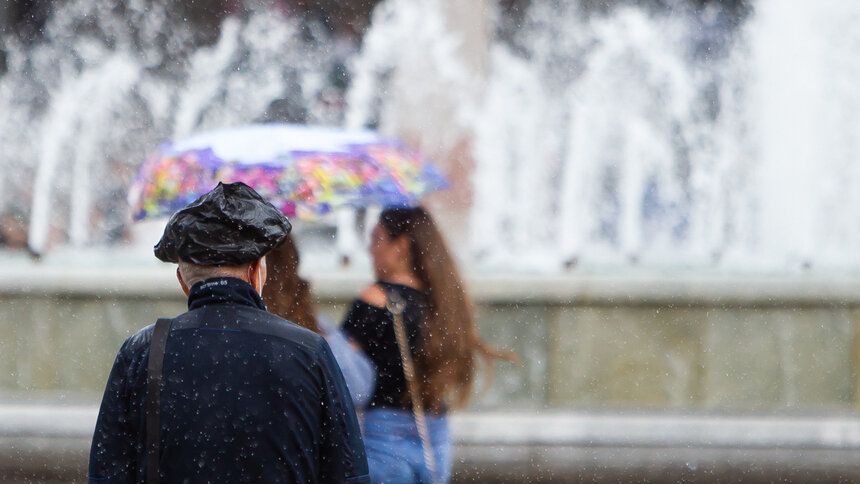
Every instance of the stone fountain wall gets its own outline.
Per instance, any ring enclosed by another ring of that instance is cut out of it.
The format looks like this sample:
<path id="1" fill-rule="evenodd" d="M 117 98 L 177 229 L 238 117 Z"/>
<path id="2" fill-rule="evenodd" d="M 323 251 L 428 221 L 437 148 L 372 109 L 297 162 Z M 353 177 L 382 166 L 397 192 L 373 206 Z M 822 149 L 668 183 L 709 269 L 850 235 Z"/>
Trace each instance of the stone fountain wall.
<path id="1" fill-rule="evenodd" d="M 850 412 L 860 405 L 860 279 L 788 278 L 550 276 L 472 276 L 469 281 L 483 335 L 497 347 L 515 350 L 521 358 L 520 364 L 497 363 L 493 380 L 480 383 L 473 409 L 679 410 L 744 412 L 785 411 Z M 34 266 L 0 270 L 0 400 L 62 400 L 70 402 L 97 402 L 117 349 L 126 337 L 161 316 L 173 316 L 184 311 L 184 299 L 169 267 L 90 270 Z M 353 296 L 367 280 L 350 274 L 317 274 L 312 277 L 322 313 L 338 321 Z"/>

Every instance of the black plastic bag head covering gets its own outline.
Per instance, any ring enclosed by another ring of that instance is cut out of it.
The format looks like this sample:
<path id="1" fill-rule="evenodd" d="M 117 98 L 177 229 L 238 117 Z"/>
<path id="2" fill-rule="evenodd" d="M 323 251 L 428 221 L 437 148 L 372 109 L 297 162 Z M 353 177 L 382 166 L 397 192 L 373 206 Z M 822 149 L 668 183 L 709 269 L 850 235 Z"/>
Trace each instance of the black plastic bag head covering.
<path id="1" fill-rule="evenodd" d="M 155 257 L 166 262 L 183 261 L 203 266 L 238 265 L 256 261 L 283 242 L 291 230 L 291 225 L 287 217 L 250 187 L 241 182 L 223 184 L 219 182 L 217 187 L 174 214 L 166 225 L 162 238 L 154 248 Z"/>

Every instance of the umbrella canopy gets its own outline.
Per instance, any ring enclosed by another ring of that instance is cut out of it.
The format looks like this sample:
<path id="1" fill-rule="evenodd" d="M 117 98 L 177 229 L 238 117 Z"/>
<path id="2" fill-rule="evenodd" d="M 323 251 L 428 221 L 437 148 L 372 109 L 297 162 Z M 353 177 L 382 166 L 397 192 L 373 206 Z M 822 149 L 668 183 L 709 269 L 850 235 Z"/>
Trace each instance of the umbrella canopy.
<path id="1" fill-rule="evenodd" d="M 129 198 L 135 220 L 151 217 L 168 216 L 210 190 L 220 181 L 226 183 L 241 181 L 252 187 L 289 216 L 305 219 L 314 219 L 340 206 L 394 205 L 403 206 L 414 205 L 425 194 L 448 187 L 448 183 L 436 168 L 419 154 L 395 140 L 385 138 L 372 131 L 279 124 L 261 124 L 203 133 L 172 143 L 166 143 L 142 165 L 131 187 Z"/>

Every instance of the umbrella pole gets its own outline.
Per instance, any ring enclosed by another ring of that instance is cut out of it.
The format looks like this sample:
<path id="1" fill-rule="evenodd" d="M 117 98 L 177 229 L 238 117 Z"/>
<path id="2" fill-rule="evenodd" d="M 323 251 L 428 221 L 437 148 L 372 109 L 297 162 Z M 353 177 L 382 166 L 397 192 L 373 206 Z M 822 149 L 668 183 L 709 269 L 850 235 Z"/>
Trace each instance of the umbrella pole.
<path id="1" fill-rule="evenodd" d="M 357 232 L 355 210 L 351 207 L 342 207 L 336 210 L 336 246 L 342 267 L 348 267 L 352 256 L 356 252 L 359 247 L 360 242 Z"/>

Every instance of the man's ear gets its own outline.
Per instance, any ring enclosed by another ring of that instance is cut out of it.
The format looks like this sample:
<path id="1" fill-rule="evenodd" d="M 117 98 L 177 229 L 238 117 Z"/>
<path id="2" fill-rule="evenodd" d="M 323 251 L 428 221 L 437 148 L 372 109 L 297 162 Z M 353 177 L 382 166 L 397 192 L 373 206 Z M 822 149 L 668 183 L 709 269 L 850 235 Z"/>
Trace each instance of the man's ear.
<path id="1" fill-rule="evenodd" d="M 250 267 L 249 282 L 256 291 L 261 295 L 262 295 L 263 288 L 267 277 L 267 269 L 266 260 L 265 256 L 260 259 L 251 263 Z"/>
<path id="2" fill-rule="evenodd" d="M 182 289 L 186 296 L 186 297 L 190 295 L 190 291 L 189 288 L 184 280 L 180 271 L 178 267 L 177 267 L 176 271 L 176 275 Z"/>

